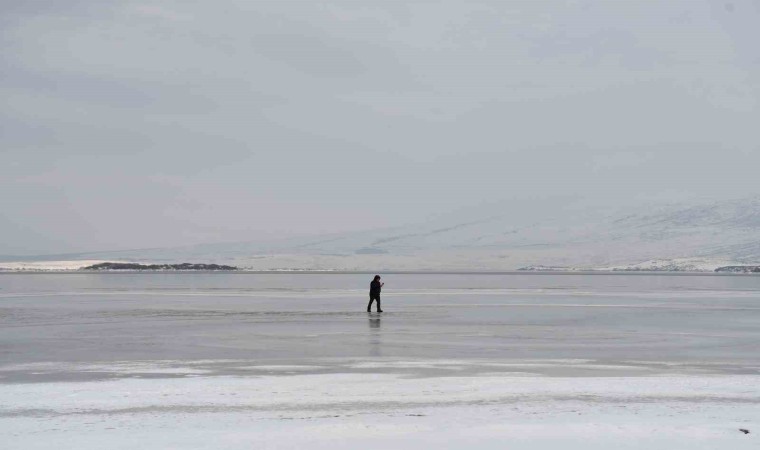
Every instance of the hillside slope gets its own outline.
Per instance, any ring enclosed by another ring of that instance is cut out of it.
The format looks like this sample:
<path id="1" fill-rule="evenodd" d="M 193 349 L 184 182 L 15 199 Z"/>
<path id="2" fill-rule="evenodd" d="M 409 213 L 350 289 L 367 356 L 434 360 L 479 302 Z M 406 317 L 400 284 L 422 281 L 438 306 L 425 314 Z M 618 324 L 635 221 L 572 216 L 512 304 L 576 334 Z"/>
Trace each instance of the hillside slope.
<path id="1" fill-rule="evenodd" d="M 760 199 L 754 198 L 693 205 L 646 205 L 635 208 L 612 209 L 570 204 L 554 209 L 535 222 L 511 216 L 508 210 L 498 210 L 486 217 L 446 218 L 412 226 L 262 243 L 253 242 L 210 244 L 187 247 L 80 254 L 70 259 L 158 262 L 188 261 L 231 264 L 243 268 L 262 270 L 280 269 L 347 270 L 510 270 L 536 266 L 581 269 L 680 270 L 711 270 L 719 266 L 760 263 Z"/>

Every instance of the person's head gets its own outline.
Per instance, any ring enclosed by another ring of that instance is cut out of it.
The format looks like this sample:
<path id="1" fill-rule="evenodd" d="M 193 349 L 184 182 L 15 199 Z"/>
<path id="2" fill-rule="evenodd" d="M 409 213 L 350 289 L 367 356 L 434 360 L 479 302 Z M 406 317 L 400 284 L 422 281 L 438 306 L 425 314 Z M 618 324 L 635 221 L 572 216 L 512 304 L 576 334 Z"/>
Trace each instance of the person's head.
<path id="1" fill-rule="evenodd" d="M 373 281 L 378 281 L 382 278 L 378 275 L 375 275 Z"/>

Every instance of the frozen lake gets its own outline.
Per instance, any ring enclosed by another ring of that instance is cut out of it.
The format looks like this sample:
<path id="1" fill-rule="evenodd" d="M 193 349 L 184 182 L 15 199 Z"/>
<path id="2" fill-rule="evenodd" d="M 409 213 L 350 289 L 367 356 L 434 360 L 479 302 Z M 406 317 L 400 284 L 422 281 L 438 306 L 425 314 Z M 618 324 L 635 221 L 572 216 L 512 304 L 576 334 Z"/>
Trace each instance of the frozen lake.
<path id="1" fill-rule="evenodd" d="M 589 359 L 607 364 L 628 361 L 714 365 L 721 371 L 755 372 L 760 363 L 760 276 L 570 275 L 517 274 L 497 275 L 386 275 L 383 296 L 384 314 L 366 314 L 368 275 L 254 274 L 203 273 L 131 274 L 0 274 L 0 365 L 42 362 L 95 362 L 141 360 L 244 360 L 259 364 L 365 358 L 402 359 Z"/>
<path id="2" fill-rule="evenodd" d="M 84 448 L 95 447 L 104 434 L 113 436 L 111 448 L 130 448 L 127 437 L 172 429 L 180 418 L 186 429 L 155 442 L 155 449 L 175 445 L 185 448 L 214 448 L 218 436 L 239 436 L 228 448 L 244 448 L 254 442 L 264 446 L 349 448 L 353 445 L 378 448 L 399 444 L 393 439 L 440 439 L 439 446 L 456 448 L 476 442 L 483 447 L 529 435 L 524 449 L 558 441 L 596 449 L 587 436 L 598 438 L 598 449 L 618 444 L 615 439 L 661 431 L 649 445 L 696 449 L 693 432 L 703 437 L 706 447 L 757 445 L 756 434 L 744 435 L 736 430 L 756 425 L 760 408 L 760 276 L 609 274 L 384 274 L 383 314 L 365 312 L 370 274 L 133 273 L 0 274 L 0 431 L 13 430 L 10 448 L 44 448 L 53 440 L 68 439 Z M 461 442 L 446 434 L 452 425 L 493 426 Z M 361 439 L 368 423 L 376 424 L 371 445 Z M 553 425 L 549 432 L 537 417 Z M 499 428 L 506 420 L 514 428 Z"/>

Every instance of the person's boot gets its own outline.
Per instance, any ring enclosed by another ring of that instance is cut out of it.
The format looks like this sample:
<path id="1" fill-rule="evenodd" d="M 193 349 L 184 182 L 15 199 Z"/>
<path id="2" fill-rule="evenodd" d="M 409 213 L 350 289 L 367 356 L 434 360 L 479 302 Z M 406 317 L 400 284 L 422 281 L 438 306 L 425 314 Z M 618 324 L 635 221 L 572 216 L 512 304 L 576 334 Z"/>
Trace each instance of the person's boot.
<path id="1" fill-rule="evenodd" d="M 384 311 L 379 309 L 377 311 L 378 313 L 382 313 Z"/>

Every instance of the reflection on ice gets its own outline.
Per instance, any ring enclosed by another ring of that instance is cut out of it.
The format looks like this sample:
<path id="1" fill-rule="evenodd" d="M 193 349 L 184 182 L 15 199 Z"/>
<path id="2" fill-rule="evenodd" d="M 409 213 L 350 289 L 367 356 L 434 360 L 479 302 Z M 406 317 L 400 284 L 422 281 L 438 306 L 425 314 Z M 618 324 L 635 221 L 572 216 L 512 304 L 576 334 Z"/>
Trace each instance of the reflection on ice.
<path id="1" fill-rule="evenodd" d="M 369 335 L 369 356 L 374 357 L 382 357 L 381 326 L 381 318 L 379 313 L 374 315 L 370 314 L 369 321 L 370 334 Z"/>

